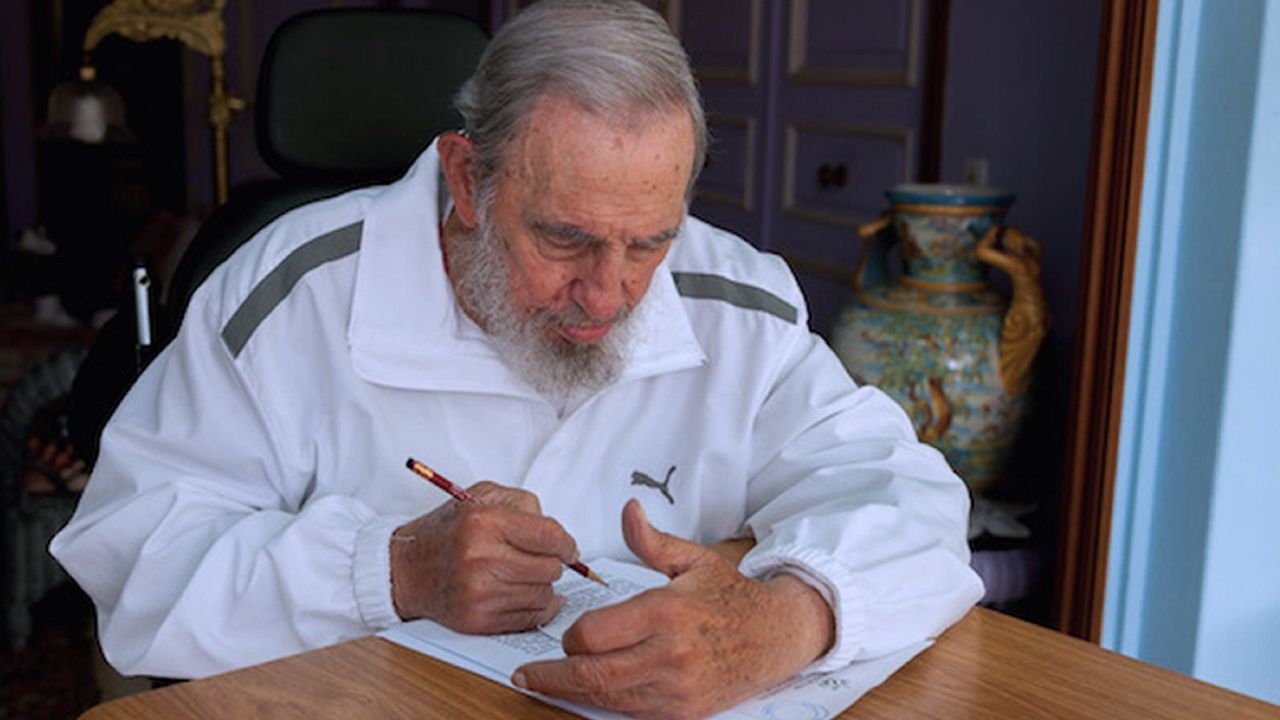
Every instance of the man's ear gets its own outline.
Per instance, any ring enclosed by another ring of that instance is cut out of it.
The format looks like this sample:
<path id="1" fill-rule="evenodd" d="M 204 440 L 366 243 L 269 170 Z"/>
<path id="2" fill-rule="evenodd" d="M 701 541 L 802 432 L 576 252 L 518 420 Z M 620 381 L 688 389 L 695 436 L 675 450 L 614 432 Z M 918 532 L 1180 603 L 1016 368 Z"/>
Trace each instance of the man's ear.
<path id="1" fill-rule="evenodd" d="M 475 154 L 475 147 L 469 139 L 457 132 L 449 131 L 440 135 L 437 141 L 437 149 L 441 159 L 441 164 L 457 216 L 468 228 L 473 228 L 477 225 L 476 216 L 476 199 L 474 183 L 471 173 L 471 167 Z"/>

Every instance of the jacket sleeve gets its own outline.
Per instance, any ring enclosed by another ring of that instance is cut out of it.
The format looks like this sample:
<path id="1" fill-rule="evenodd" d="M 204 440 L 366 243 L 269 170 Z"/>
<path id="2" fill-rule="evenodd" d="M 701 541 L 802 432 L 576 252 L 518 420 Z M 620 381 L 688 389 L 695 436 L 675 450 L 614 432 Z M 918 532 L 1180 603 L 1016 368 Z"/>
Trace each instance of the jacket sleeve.
<path id="1" fill-rule="evenodd" d="M 54 539 L 49 550 L 96 603 L 101 643 L 108 661 L 122 673 L 197 678 L 369 633 L 398 621 L 390 600 L 388 541 L 393 529 L 408 518 L 379 517 L 366 505 L 350 497 L 307 497 L 315 473 L 302 459 L 286 457 L 251 378 L 238 367 L 219 335 L 217 318 L 207 303 L 194 302 L 178 336 L 141 376 L 105 429 L 99 460 L 71 522 Z"/>
<path id="2" fill-rule="evenodd" d="M 871 387 L 856 387 L 830 348 L 801 324 L 791 333 L 753 427 L 753 472 L 749 486 L 747 523 L 759 543 L 743 560 L 741 571 L 752 576 L 791 571 L 819 589 L 834 607 L 837 641 L 809 671 L 833 670 L 854 660 L 874 658 L 937 635 L 967 612 L 983 593 L 982 582 L 970 568 L 966 533 L 969 505 L 968 491 L 937 450 L 918 441 L 905 412 L 883 392 Z"/>

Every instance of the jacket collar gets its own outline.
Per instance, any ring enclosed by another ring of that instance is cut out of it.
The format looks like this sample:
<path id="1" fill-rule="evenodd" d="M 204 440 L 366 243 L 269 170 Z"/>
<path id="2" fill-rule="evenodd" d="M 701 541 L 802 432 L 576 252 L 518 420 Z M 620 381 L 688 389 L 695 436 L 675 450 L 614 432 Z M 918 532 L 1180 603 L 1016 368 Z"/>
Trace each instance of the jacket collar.
<path id="1" fill-rule="evenodd" d="M 489 337 L 461 311 L 444 271 L 439 232 L 440 220 L 447 195 L 440 180 L 438 155 L 433 142 L 402 179 L 384 189 L 372 203 L 364 220 L 348 336 L 355 373 L 370 382 L 409 389 L 499 394 L 538 398 L 538 394 L 506 366 Z M 665 260 L 658 268 L 639 310 L 631 347 L 619 383 L 705 364 L 706 356 L 694 333 Z"/>

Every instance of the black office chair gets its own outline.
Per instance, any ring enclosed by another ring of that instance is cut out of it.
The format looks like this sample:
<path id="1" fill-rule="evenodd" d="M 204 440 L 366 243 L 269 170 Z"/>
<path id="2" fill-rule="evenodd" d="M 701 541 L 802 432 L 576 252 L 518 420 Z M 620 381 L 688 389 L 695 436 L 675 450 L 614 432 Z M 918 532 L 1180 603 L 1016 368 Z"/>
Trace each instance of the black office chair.
<path id="1" fill-rule="evenodd" d="M 191 242 L 175 272 L 164 304 L 155 309 L 152 352 L 158 352 L 176 333 L 193 292 L 214 269 L 260 229 L 289 209 L 357 187 L 383 183 L 399 178 L 438 132 L 463 126 L 452 104 L 453 95 L 474 69 L 488 40 L 486 33 L 465 17 L 436 11 L 363 9 L 316 10 L 289 19 L 276 30 L 264 55 L 255 107 L 259 152 L 280 178 L 247 183 L 234 189 L 228 202 L 214 212 Z M 75 446 L 90 465 L 96 460 L 101 430 L 139 372 L 133 312 L 126 308 L 104 327 L 75 380 L 69 410 L 69 430 Z"/>

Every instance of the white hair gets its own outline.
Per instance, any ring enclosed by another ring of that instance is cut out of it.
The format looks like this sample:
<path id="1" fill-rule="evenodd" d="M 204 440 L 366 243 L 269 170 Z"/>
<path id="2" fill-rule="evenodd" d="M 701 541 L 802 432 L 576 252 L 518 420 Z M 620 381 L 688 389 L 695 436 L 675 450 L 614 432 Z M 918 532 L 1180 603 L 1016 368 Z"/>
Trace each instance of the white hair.
<path id="1" fill-rule="evenodd" d="M 455 100 L 477 154 L 471 170 L 480 206 L 491 202 L 497 171 L 502 165 L 508 143 L 522 131 L 536 102 L 549 94 L 561 93 L 590 113 L 633 124 L 682 107 L 688 111 L 693 131 L 694 155 L 685 198 L 689 197 L 704 163 L 708 139 L 701 98 L 685 52 L 660 15 L 634 0 L 543 0 L 522 11 L 502 27 L 483 54 L 476 71 L 461 88 Z"/>

